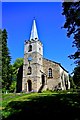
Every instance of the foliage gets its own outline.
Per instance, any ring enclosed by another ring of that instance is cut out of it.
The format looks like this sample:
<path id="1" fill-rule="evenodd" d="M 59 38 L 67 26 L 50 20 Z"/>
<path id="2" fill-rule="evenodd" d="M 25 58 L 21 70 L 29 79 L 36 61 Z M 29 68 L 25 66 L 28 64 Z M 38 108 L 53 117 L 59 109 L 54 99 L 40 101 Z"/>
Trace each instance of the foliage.
<path id="1" fill-rule="evenodd" d="M 2 81 L 2 32 L 0 28 L 0 91 L 1 89 L 2 83 L 1 85 Z"/>
<path id="2" fill-rule="evenodd" d="M 62 15 L 65 15 L 65 18 L 66 20 L 64 25 L 63 28 L 67 29 L 67 37 L 71 37 L 72 34 L 73 36 L 73 38 L 74 40 L 72 44 L 72 47 L 76 47 L 76 52 L 72 55 L 68 56 L 71 58 L 69 59 L 74 59 L 77 66 L 76 67 L 74 70 L 74 75 L 73 80 L 75 84 L 79 87 L 80 85 L 80 1 L 76 0 L 76 2 L 67 2 L 67 0 L 63 0 L 66 1 L 62 3 L 63 11 Z M 71 0 L 73 1 L 75 0 Z"/>
<path id="3" fill-rule="evenodd" d="M 71 88 L 76 88 L 76 87 L 73 80 L 73 76 L 69 75 L 70 87 Z"/>
<path id="4" fill-rule="evenodd" d="M 19 67 L 23 64 L 23 58 L 17 58 L 13 65 L 11 65 L 11 59 L 9 51 L 7 44 L 7 38 L 8 40 L 7 33 L 6 29 L 2 30 L 4 31 L 0 30 L 0 42 L 1 44 L 0 45 L 3 44 L 1 45 L 3 46 L 0 46 L 0 48 L 0 49 L 2 52 L 2 60 L 0 60 L 0 64 L 2 64 L 2 74 L 0 71 L 0 75 L 2 75 L 2 81 L 0 78 L 0 82 L 2 82 L 2 92 L 5 92 L 10 90 L 10 92 L 13 92 L 14 91 L 16 87 L 16 83 L 17 75 Z M 1 55 L 1 51 L 0 53 L 0 57 Z M 0 68 L 1 70 L 1 66 Z"/>
<path id="5" fill-rule="evenodd" d="M 17 58 L 13 64 L 11 66 L 12 73 L 11 71 L 12 75 L 11 73 L 12 78 L 12 82 L 9 88 L 10 90 L 10 92 L 16 92 L 16 90 L 17 78 L 18 72 L 20 68 L 23 64 L 23 58 Z M 19 82 L 20 82 L 20 81 L 19 80 Z"/>
<path id="6" fill-rule="evenodd" d="M 78 86 L 76 87 L 80 87 L 80 66 L 77 66 L 76 68 L 75 66 L 74 73 L 73 79 L 75 84 L 76 85 Z"/>
<path id="7" fill-rule="evenodd" d="M 16 76 L 21 65 L 23 65 L 23 58 L 17 58 L 12 66 L 14 76 L 15 74 Z"/>
<path id="8" fill-rule="evenodd" d="M 7 38 L 7 32 L 5 28 L 2 32 L 2 86 L 3 90 L 9 90 L 9 87 L 11 83 L 11 72 L 10 65 L 11 59 L 8 47 L 7 46 L 7 40 L 8 36 Z"/>
<path id="9" fill-rule="evenodd" d="M 9 88 L 10 92 L 15 92 L 16 90 L 16 81 L 12 81 L 12 82 Z"/>
<path id="10" fill-rule="evenodd" d="M 18 71 L 21 65 L 23 65 L 23 58 L 17 58 L 13 64 L 12 67 L 12 80 L 16 81 L 17 79 L 17 77 Z"/>
<path id="11" fill-rule="evenodd" d="M 78 2 L 63 2 L 62 7 L 63 7 L 63 11 L 62 15 L 65 15 L 65 19 L 66 19 L 64 26 L 65 29 L 67 29 L 67 35 L 69 38 L 72 34 L 74 38 L 74 39 L 72 47 L 76 47 L 77 49 L 77 50 L 74 54 L 69 56 L 70 58 L 76 60 L 76 63 L 80 64 L 80 1 Z"/>

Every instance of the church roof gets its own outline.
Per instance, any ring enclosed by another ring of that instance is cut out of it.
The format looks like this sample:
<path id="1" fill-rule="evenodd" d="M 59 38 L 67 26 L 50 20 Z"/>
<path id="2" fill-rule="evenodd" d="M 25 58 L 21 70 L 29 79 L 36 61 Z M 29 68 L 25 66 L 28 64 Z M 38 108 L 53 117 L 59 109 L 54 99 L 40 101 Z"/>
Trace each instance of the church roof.
<path id="1" fill-rule="evenodd" d="M 30 40 L 34 40 L 37 41 L 38 40 L 38 36 L 36 24 L 35 18 L 33 21 L 31 33 L 30 38 Z"/>

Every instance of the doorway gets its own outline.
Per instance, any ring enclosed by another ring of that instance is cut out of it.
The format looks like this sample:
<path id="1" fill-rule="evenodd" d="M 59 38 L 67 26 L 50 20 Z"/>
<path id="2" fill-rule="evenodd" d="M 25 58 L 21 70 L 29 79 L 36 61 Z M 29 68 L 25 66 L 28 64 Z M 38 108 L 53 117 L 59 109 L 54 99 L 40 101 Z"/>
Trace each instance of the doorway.
<path id="1" fill-rule="evenodd" d="M 45 83 L 45 77 L 46 76 L 42 75 L 42 85 L 46 84 Z"/>
<path id="2" fill-rule="evenodd" d="M 32 89 L 32 84 L 31 80 L 28 80 L 27 84 L 28 82 L 28 91 L 30 92 Z"/>

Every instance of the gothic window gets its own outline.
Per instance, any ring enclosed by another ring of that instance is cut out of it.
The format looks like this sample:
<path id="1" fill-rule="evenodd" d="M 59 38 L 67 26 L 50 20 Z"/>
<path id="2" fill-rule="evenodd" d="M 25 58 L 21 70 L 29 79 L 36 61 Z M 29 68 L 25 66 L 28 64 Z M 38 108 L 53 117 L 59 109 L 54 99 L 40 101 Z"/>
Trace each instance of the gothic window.
<path id="1" fill-rule="evenodd" d="M 48 73 L 48 77 L 51 78 L 52 78 L 52 70 L 53 69 L 49 68 Z"/>
<path id="2" fill-rule="evenodd" d="M 32 51 L 32 45 L 29 45 L 28 50 L 28 52 Z"/>
<path id="3" fill-rule="evenodd" d="M 28 70 L 28 74 L 29 76 L 32 72 L 32 69 L 29 65 Z"/>

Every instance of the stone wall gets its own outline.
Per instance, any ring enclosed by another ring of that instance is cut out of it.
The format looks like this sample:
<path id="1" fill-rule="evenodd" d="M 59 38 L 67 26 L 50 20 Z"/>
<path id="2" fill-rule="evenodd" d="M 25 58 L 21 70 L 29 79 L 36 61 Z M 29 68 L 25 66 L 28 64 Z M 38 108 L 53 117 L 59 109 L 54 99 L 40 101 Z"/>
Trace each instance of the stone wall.
<path id="1" fill-rule="evenodd" d="M 47 76 L 47 89 L 54 90 L 56 86 L 60 83 L 60 70 L 59 65 L 55 62 L 51 61 L 47 59 L 43 59 L 43 70 L 44 72 Z M 52 78 L 49 78 L 48 73 L 49 68 L 53 69 L 52 70 Z"/>
<path id="2" fill-rule="evenodd" d="M 70 84 L 68 71 L 66 71 L 63 67 L 62 68 L 60 64 L 60 69 L 61 81 L 61 86 L 62 90 L 70 89 Z"/>

